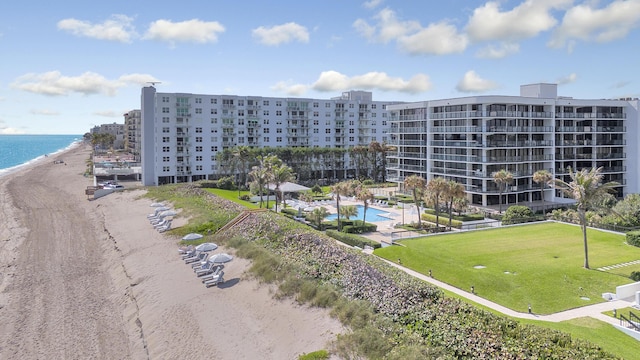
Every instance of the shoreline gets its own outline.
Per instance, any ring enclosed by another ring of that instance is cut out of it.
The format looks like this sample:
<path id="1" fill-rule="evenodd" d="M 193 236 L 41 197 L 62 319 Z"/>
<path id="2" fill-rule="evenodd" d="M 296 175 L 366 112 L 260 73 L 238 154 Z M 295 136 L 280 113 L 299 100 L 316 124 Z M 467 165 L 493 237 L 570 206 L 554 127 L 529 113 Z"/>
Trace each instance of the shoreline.
<path id="1" fill-rule="evenodd" d="M 90 153 L 90 146 L 84 145 L 60 153 L 68 166 L 42 161 L 0 178 L 0 214 L 9 226 L 0 229 L 0 305 L 0 359 L 13 358 L 29 359 L 48 358 L 113 358 L 128 359 L 206 357 L 224 359 L 272 359 L 295 358 L 300 354 L 322 349 L 342 331 L 342 325 L 324 310 L 299 305 L 292 300 L 274 300 L 272 289 L 244 276 L 244 271 L 250 264 L 246 259 L 236 258 L 225 266 L 225 283 L 219 287 L 206 288 L 176 253 L 178 238 L 156 232 L 145 217 L 152 211 L 150 199 L 143 198 L 144 188 L 117 192 L 92 201 L 87 201 L 84 190 L 94 179 L 84 177 L 85 162 Z"/>

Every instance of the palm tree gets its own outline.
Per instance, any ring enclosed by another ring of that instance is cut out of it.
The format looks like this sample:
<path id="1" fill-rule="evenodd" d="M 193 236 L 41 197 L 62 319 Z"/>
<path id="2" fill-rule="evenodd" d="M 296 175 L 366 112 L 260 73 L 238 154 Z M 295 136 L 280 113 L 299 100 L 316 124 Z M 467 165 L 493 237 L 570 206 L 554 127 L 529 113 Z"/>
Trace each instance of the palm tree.
<path id="1" fill-rule="evenodd" d="M 545 202 L 544 192 L 546 185 L 551 183 L 553 180 L 553 175 L 549 171 L 545 170 L 537 170 L 533 175 L 533 181 L 541 186 L 541 196 L 543 207 L 543 215 L 546 215 Z"/>
<path id="2" fill-rule="evenodd" d="M 499 212 L 502 213 L 502 196 L 507 187 L 513 180 L 513 174 L 507 170 L 502 169 L 492 174 L 494 181 L 498 187 L 499 193 Z"/>
<path id="3" fill-rule="evenodd" d="M 412 175 L 404 179 L 404 185 L 405 189 L 411 190 L 412 192 L 414 203 L 417 209 L 418 215 L 418 228 L 421 228 L 421 220 L 419 203 L 418 201 L 420 197 L 419 194 L 424 192 L 426 185 L 426 180 L 422 177 L 418 175 Z"/>
<path id="4" fill-rule="evenodd" d="M 259 207 L 262 208 L 263 202 L 263 195 L 265 187 L 269 184 L 269 174 L 268 170 L 265 165 L 264 160 L 265 159 L 261 159 L 259 165 L 253 167 L 251 172 L 249 174 L 250 178 L 252 178 L 253 183 L 258 187 L 258 191 L 260 196 L 260 202 Z"/>
<path id="5" fill-rule="evenodd" d="M 247 146 L 238 146 L 233 149 L 232 155 L 234 159 L 240 166 L 238 167 L 240 171 L 238 175 L 238 188 L 242 187 L 246 185 L 246 163 L 250 160 L 251 156 L 251 148 Z"/>
<path id="6" fill-rule="evenodd" d="M 281 163 L 280 165 L 274 166 L 271 170 L 271 180 L 275 186 L 276 199 L 275 210 L 277 213 L 278 209 L 278 202 L 283 201 L 282 194 L 280 190 L 280 186 L 284 183 L 290 181 L 294 179 L 294 175 L 292 169 L 287 164 Z"/>
<path id="7" fill-rule="evenodd" d="M 374 200 L 374 194 L 367 188 L 363 186 L 361 186 L 357 189 L 356 194 L 356 198 L 359 200 L 363 202 L 363 215 L 362 224 L 364 227 L 366 220 L 366 213 L 370 203 Z"/>
<path id="8" fill-rule="evenodd" d="M 452 216 L 454 205 L 458 199 L 466 199 L 466 195 L 464 185 L 452 180 L 447 181 L 445 192 L 444 195 L 446 198 L 445 203 L 446 201 L 448 211 L 449 219 L 449 223 L 448 225 L 450 231 L 452 227 Z"/>
<path id="9" fill-rule="evenodd" d="M 584 253 L 585 257 L 584 262 L 584 268 L 589 270 L 587 234 L 587 223 L 586 214 L 589 209 L 597 207 L 601 200 L 610 193 L 615 192 L 614 188 L 620 184 L 616 182 L 601 183 L 604 177 L 602 173 L 602 167 L 597 168 L 585 169 L 575 172 L 569 167 L 569 173 L 570 183 L 560 179 L 554 179 L 554 185 L 564 193 L 575 200 L 575 204 L 582 230 L 583 235 Z"/>
<path id="10" fill-rule="evenodd" d="M 341 206 L 341 216 L 345 218 L 347 221 L 352 217 L 357 216 L 358 211 L 356 206 L 352 205 L 345 205 Z"/>
<path id="11" fill-rule="evenodd" d="M 445 195 L 447 188 L 447 182 L 444 178 L 440 177 L 436 177 L 427 182 L 426 189 L 429 195 L 429 197 L 433 202 L 434 209 L 436 214 L 436 233 L 439 229 L 439 222 L 440 204 L 441 196 Z"/>
<path id="12" fill-rule="evenodd" d="M 349 195 L 352 191 L 351 181 L 345 181 L 337 183 L 330 187 L 332 192 L 333 192 L 336 202 L 337 215 L 338 227 L 338 231 L 341 231 L 341 217 L 340 197 Z"/>
<path id="13" fill-rule="evenodd" d="M 318 229 L 318 230 L 322 230 L 322 222 L 329 214 L 325 207 L 317 207 L 315 208 L 314 208 L 310 215 L 312 222 L 316 224 Z"/>

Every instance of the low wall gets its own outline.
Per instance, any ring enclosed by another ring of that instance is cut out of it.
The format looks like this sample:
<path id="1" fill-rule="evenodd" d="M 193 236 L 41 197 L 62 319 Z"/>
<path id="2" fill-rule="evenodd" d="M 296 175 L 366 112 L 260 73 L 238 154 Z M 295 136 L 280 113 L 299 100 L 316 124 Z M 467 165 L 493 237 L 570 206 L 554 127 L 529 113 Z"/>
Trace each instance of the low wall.
<path id="1" fill-rule="evenodd" d="M 633 297 L 635 298 L 636 292 L 640 291 L 640 282 L 636 282 L 634 283 L 620 286 L 616 287 L 616 295 L 617 299 L 624 299 L 628 298 Z"/>

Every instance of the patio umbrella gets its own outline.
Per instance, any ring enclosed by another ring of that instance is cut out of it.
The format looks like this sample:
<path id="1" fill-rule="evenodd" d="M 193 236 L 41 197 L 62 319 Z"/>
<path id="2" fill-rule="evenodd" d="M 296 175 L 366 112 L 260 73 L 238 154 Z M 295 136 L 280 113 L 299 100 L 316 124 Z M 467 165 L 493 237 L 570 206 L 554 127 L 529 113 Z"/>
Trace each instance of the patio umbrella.
<path id="1" fill-rule="evenodd" d="M 197 240 L 203 238 L 203 235 L 195 233 L 190 233 L 186 235 L 181 239 L 187 241 L 192 241 Z"/>
<path id="2" fill-rule="evenodd" d="M 174 211 L 172 210 L 168 210 L 166 211 L 162 211 L 159 215 L 159 217 L 163 218 L 167 216 L 174 216 L 178 214 Z"/>
<path id="3" fill-rule="evenodd" d="M 219 253 L 217 254 L 211 255 L 208 259 L 208 261 L 215 264 L 219 264 L 228 262 L 232 260 L 233 258 L 234 257 L 226 253 Z"/>
<path id="4" fill-rule="evenodd" d="M 164 207 L 165 205 L 162 203 L 155 202 L 149 205 L 152 207 L 156 207 L 156 208 L 160 207 Z"/>
<path id="5" fill-rule="evenodd" d="M 218 248 L 218 245 L 214 243 L 203 243 L 195 247 L 195 250 L 198 251 L 205 252 L 212 251 Z"/>

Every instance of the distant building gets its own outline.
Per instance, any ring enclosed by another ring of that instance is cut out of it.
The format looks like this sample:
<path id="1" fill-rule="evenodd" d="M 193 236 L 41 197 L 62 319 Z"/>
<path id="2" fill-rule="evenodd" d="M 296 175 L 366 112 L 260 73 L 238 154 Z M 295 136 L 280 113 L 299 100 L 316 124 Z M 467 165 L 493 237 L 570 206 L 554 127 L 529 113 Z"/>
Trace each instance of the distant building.
<path id="1" fill-rule="evenodd" d="M 548 170 L 556 178 L 567 178 L 568 168 L 576 169 L 604 167 L 605 181 L 616 181 L 621 184 L 617 189 L 617 196 L 640 192 L 640 169 L 638 157 L 639 134 L 638 118 L 639 99 L 594 100 L 578 99 L 557 96 L 557 84 L 533 84 L 520 86 L 520 96 L 477 96 L 406 103 L 388 106 L 390 125 L 390 143 L 396 150 L 388 155 L 388 179 L 402 184 L 406 177 L 416 174 L 428 180 L 439 176 L 464 184 L 471 204 L 486 206 L 499 204 L 499 190 L 493 179 L 493 173 L 504 168 L 514 174 L 514 180 L 503 197 L 503 204 L 530 203 L 541 200 L 540 185 L 533 182 L 532 175 L 539 170 Z M 544 195 L 546 202 L 568 203 L 558 191 L 547 188 Z"/>
<path id="2" fill-rule="evenodd" d="M 155 185 L 217 178 L 221 173 L 215 156 L 225 149 L 243 145 L 251 147 L 307 147 L 348 148 L 359 145 L 367 145 L 374 141 L 382 143 L 389 140 L 387 133 L 389 128 L 386 106 L 397 102 L 373 101 L 371 92 L 361 91 L 345 91 L 342 96 L 330 99 L 289 98 L 225 95 L 212 95 L 181 93 L 158 93 L 153 86 L 142 88 L 141 103 L 140 150 L 143 173 L 142 180 L 144 185 Z"/>
<path id="3" fill-rule="evenodd" d="M 113 149 L 124 149 L 125 145 L 125 124 L 119 124 L 115 122 L 111 124 L 103 124 L 95 127 L 90 130 L 90 134 L 112 134 L 114 137 Z"/>
<path id="4" fill-rule="evenodd" d="M 136 161 L 140 161 L 141 145 L 141 110 L 131 110 L 123 115 L 124 117 L 125 150 L 134 155 Z"/>

